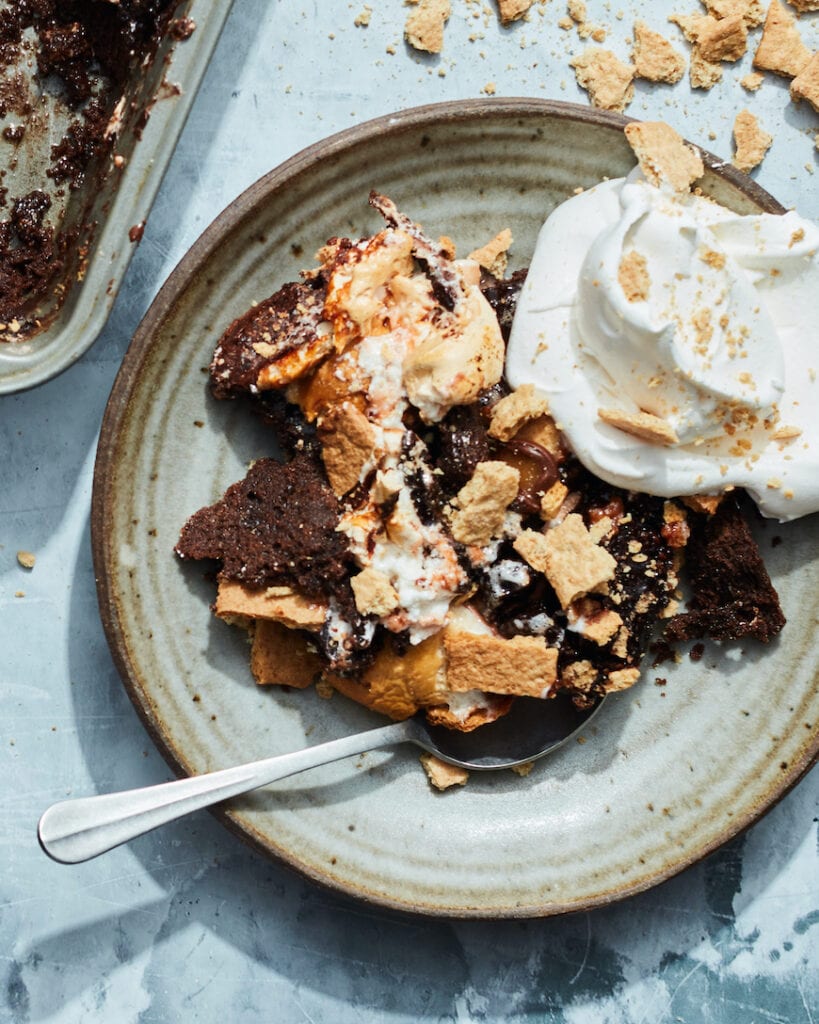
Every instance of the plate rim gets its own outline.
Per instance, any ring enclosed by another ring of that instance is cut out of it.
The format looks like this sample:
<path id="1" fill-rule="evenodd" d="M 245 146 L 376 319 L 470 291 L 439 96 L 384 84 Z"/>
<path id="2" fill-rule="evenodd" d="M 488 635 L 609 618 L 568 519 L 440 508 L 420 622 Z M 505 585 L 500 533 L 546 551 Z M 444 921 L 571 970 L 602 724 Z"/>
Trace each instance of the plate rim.
<path id="1" fill-rule="evenodd" d="M 178 778 L 189 774 L 183 755 L 167 743 L 155 715 L 150 696 L 144 693 L 133 673 L 122 631 L 107 540 L 111 532 L 110 491 L 113 484 L 118 437 L 127 413 L 131 391 L 136 386 L 156 328 L 162 323 L 222 234 L 233 230 L 259 199 L 285 187 L 288 181 L 330 155 L 380 136 L 395 135 L 433 124 L 476 121 L 488 116 L 557 117 L 621 131 L 633 118 L 573 103 L 527 97 L 454 100 L 413 107 L 361 122 L 307 146 L 260 177 L 234 199 L 208 225 L 172 270 L 144 315 L 130 343 L 118 371 L 102 419 L 93 472 L 90 525 L 92 556 L 100 617 L 113 662 L 140 720 L 160 753 Z M 466 906 L 455 909 L 373 892 L 287 857 L 269 847 L 255 827 L 241 813 L 218 806 L 209 810 L 221 823 L 253 849 L 315 883 L 368 904 L 414 915 L 454 919 L 501 919 L 550 917 L 605 906 L 654 888 L 702 860 L 766 815 L 809 771 L 819 759 L 819 729 L 801 758 L 792 763 L 767 803 L 726 824 L 712 840 L 685 857 L 624 887 L 571 901 L 488 908 Z M 767 191 L 731 165 L 698 146 L 707 169 L 740 190 L 767 213 L 783 213 L 786 209 Z"/>

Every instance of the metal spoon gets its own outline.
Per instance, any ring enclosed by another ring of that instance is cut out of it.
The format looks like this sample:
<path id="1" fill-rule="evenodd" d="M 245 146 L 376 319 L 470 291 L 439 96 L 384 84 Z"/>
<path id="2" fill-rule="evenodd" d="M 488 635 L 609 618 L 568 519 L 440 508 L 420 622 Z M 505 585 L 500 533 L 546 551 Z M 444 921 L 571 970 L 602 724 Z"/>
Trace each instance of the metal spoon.
<path id="1" fill-rule="evenodd" d="M 368 751 L 405 742 L 412 743 L 449 763 L 477 771 L 511 768 L 540 758 L 562 745 L 585 724 L 601 705 L 579 710 L 564 693 L 546 701 L 518 697 L 508 715 L 469 734 L 429 725 L 420 714 L 413 718 L 290 753 L 223 770 L 135 790 L 64 801 L 51 806 L 41 817 L 37 834 L 44 852 L 60 863 L 78 863 L 94 857 L 188 813 L 253 790 L 305 770 Z"/>

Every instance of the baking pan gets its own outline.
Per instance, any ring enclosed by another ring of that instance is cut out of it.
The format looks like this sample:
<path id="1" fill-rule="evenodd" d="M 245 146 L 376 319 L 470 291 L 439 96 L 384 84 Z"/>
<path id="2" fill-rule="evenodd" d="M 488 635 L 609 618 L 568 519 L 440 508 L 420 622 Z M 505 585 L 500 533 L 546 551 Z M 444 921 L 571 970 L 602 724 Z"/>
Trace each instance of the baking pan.
<path id="1" fill-rule="evenodd" d="M 48 287 L 27 305 L 25 316 L 5 317 L 0 330 L 0 394 L 16 392 L 49 380 L 75 362 L 95 341 L 105 322 L 201 80 L 233 0 L 191 0 L 179 4 L 173 14 L 173 25 L 124 82 L 113 110 L 108 110 L 108 128 L 114 141 L 82 176 L 54 178 L 55 150 L 71 121 L 82 126 L 87 103 L 72 106 L 66 99 L 65 78 L 50 79 L 41 56 L 35 53 L 33 31 L 24 36 L 20 60 L 0 74 L 0 200 L 0 222 L 11 219 L 13 197 L 34 193 L 38 200 L 50 204 L 42 222 L 66 241 L 58 272 L 49 278 Z"/>

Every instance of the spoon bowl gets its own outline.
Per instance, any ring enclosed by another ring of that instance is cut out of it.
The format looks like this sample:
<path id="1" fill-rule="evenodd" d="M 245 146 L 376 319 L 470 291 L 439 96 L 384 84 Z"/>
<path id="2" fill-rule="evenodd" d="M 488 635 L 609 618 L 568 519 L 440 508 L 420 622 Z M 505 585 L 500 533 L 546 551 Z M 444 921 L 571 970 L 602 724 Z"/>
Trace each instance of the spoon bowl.
<path id="1" fill-rule="evenodd" d="M 585 709 L 577 708 L 565 693 L 548 700 L 517 698 L 507 716 L 467 734 L 428 724 L 422 712 L 407 720 L 260 761 L 145 788 L 59 802 L 46 809 L 39 822 L 38 837 L 44 852 L 59 863 L 78 863 L 94 857 L 188 813 L 253 790 L 305 770 L 368 751 L 409 742 L 451 764 L 480 772 L 516 767 L 541 758 L 567 742 L 597 711 L 604 701 Z"/>

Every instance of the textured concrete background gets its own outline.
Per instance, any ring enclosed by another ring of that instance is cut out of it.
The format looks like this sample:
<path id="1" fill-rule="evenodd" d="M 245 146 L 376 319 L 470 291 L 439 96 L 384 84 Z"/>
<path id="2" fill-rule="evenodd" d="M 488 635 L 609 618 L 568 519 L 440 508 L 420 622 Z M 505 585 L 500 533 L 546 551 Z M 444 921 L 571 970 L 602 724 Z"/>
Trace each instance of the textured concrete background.
<path id="1" fill-rule="evenodd" d="M 89 500 L 96 436 L 110 386 L 133 331 L 165 276 L 215 214 L 258 176 L 313 141 L 364 119 L 410 105 L 483 94 L 532 95 L 584 102 L 567 61 L 583 44 L 556 25 L 564 10 L 561 0 L 536 5 L 530 21 L 500 30 L 491 7 L 455 0 L 442 57 L 422 57 L 407 49 L 400 38 L 407 9 L 400 0 L 372 0 L 369 26 L 354 25 L 364 3 L 237 0 L 105 332 L 86 357 L 57 381 L 0 402 L 0 801 L 3 870 L 0 876 L 0 1021 L 162 1023 L 171 1021 L 452 1022 L 811 1024 L 819 1018 L 819 879 L 817 851 L 818 774 L 811 774 L 752 830 L 666 885 L 616 906 L 563 919 L 527 922 L 455 923 L 406 918 L 336 898 L 251 853 L 203 813 L 84 866 L 60 868 L 41 855 L 34 835 L 38 815 L 54 799 L 163 781 L 170 773 L 144 733 L 113 669 L 98 619 L 89 545 Z M 737 81 L 750 68 L 747 56 L 710 94 L 693 94 L 685 82 L 673 87 L 638 87 L 631 115 L 666 119 L 693 140 L 729 159 L 731 125 L 737 110 L 748 105 L 776 139 L 756 179 L 786 204 L 819 218 L 815 113 L 789 105 L 785 82 L 768 79 L 758 94 L 746 94 Z M 588 0 L 590 18 L 611 29 L 607 44 L 623 57 L 635 15 L 662 29 L 675 3 Z M 37 553 L 36 569 L 25 574 L 14 557 L 20 547 Z M 809 46 L 819 41 L 816 15 L 799 22 Z"/>

